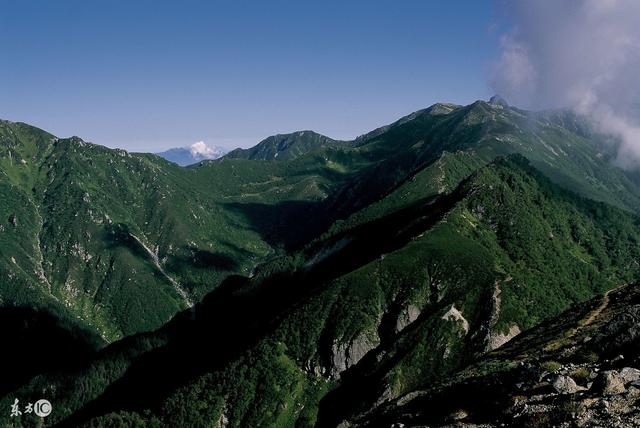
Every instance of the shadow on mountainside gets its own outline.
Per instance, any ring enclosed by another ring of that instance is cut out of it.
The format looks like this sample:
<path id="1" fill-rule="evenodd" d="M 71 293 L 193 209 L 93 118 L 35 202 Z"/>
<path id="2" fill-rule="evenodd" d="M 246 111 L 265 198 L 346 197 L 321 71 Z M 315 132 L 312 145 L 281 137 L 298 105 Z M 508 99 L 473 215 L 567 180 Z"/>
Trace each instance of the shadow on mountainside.
<path id="1" fill-rule="evenodd" d="M 87 361 L 103 344 L 102 340 L 89 331 L 65 321 L 60 316 L 43 309 L 4 306 L 0 308 L 0 335 L 3 345 L 0 369 L 0 397 L 13 390 L 35 376 L 54 369 L 62 369 L 75 366 Z"/>
<path id="2" fill-rule="evenodd" d="M 323 206 L 322 202 L 298 201 L 287 201 L 274 204 L 254 203 L 224 203 L 225 208 L 244 217 L 249 222 L 252 230 L 260 234 L 263 239 L 273 247 L 282 248 L 287 251 L 293 250 L 321 232 L 328 225 L 331 220 L 322 215 L 318 215 Z"/>

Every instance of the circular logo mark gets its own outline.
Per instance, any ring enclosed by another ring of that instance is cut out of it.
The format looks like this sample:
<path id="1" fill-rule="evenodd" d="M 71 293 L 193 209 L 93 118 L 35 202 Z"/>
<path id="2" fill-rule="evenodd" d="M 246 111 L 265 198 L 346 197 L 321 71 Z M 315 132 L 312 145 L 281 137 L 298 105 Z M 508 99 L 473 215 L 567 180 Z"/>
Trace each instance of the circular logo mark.
<path id="1" fill-rule="evenodd" d="M 52 407 L 51 403 L 47 400 L 45 399 L 41 399 L 36 402 L 34 406 L 34 412 L 37 416 L 41 417 L 45 417 L 49 415 L 52 411 Z"/>

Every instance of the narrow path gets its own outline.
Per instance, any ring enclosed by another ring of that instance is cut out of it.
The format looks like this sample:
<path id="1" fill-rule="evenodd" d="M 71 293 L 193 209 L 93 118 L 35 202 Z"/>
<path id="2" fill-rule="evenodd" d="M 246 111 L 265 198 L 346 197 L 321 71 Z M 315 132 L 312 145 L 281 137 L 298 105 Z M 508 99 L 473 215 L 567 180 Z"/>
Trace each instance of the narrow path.
<path id="1" fill-rule="evenodd" d="M 160 272 L 172 285 L 176 291 L 184 300 L 189 307 L 193 307 L 193 302 L 189 299 L 185 291 L 183 290 L 178 282 L 165 272 L 161 265 L 159 260 L 158 255 L 145 245 L 139 238 L 132 234 L 130 234 L 145 250 L 151 258 L 153 262 L 156 267 Z"/>
<path id="2" fill-rule="evenodd" d="M 590 312 L 588 316 L 577 322 L 577 325 L 571 328 L 565 333 L 565 337 L 561 339 L 553 340 L 545 347 L 545 351 L 557 350 L 559 345 L 567 346 L 567 341 L 572 341 L 577 339 L 576 336 L 579 332 L 596 321 L 596 320 L 608 306 L 610 302 L 610 293 L 623 287 L 627 284 L 624 284 L 607 291 L 603 294 L 603 298 L 601 304 Z"/>
<path id="3" fill-rule="evenodd" d="M 588 317 L 582 320 L 580 324 L 580 328 L 586 327 L 594 322 L 598 317 L 608 306 L 610 302 L 610 296 L 609 298 L 610 293 L 624 286 L 624 284 L 615 288 L 609 290 L 604 293 L 602 303 L 590 313 Z"/>

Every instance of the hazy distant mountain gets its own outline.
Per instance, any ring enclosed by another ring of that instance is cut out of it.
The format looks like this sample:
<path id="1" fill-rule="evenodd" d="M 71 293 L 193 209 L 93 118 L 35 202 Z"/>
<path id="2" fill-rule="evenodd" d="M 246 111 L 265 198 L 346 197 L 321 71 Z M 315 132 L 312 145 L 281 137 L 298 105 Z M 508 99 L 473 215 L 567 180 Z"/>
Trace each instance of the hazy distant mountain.
<path id="1" fill-rule="evenodd" d="M 174 148 L 156 154 L 170 161 L 182 166 L 190 165 L 204 160 L 217 159 L 224 155 L 227 151 L 223 148 L 208 145 L 202 141 L 199 141 L 189 146 Z"/>

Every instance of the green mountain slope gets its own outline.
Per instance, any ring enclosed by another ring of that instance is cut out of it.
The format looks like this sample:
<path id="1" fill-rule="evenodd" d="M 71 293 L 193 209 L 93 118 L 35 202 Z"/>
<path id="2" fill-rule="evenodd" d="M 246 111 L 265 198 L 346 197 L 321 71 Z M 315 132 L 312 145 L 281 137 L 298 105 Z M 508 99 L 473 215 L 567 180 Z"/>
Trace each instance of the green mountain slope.
<path id="1" fill-rule="evenodd" d="M 152 155 L 136 155 L 86 143 L 79 139 L 57 139 L 48 134 L 25 125 L 2 122 L 1 190 L 3 194 L 0 266 L 10 279 L 2 285 L 0 299 L 15 305 L 40 305 L 64 308 L 71 318 L 78 318 L 92 326 L 107 340 L 159 327 L 178 311 L 187 307 L 216 286 L 230 273 L 250 273 L 251 268 L 275 249 L 249 224 L 245 215 L 233 206 L 246 195 L 258 193 L 259 182 L 269 182 L 273 168 L 266 168 L 253 174 L 240 172 L 246 182 L 237 182 L 235 168 L 243 171 L 242 161 L 224 163 L 216 176 L 178 167 Z M 293 189 L 301 179 L 287 179 L 289 201 L 315 199 L 317 192 Z M 258 195 L 252 200 L 277 199 Z M 235 183 L 225 188 L 225 180 Z"/>
<path id="2" fill-rule="evenodd" d="M 376 132 L 359 140 L 357 148 L 371 158 L 382 159 L 381 164 L 368 175 L 363 177 L 351 193 L 362 193 L 366 195 L 377 192 L 384 192 L 398 185 L 428 164 L 432 163 L 446 152 L 452 153 L 465 152 L 484 162 L 488 162 L 498 156 L 519 153 L 531 160 L 532 164 L 562 186 L 592 198 L 636 210 L 638 206 L 638 187 L 622 171 L 611 167 L 598 151 L 595 143 L 546 119 L 548 115 L 531 113 L 479 101 L 470 106 L 444 109 L 438 104 L 430 108 L 413 114 L 388 127 L 380 135 Z"/>
<path id="3" fill-rule="evenodd" d="M 0 309 L 33 309 L 55 316 L 83 358 L 55 365 L 14 380 L 0 406 L 15 395 L 25 400 L 44 391 L 58 404 L 50 419 L 68 426 L 149 423 L 171 426 L 202 426 L 225 422 L 233 426 L 331 426 L 446 376 L 565 309 L 617 285 L 637 279 L 639 182 L 633 174 L 612 166 L 602 141 L 574 116 L 564 112 L 529 113 L 500 103 L 479 101 L 468 106 L 437 104 L 346 143 L 307 132 L 273 137 L 247 151 L 183 169 L 156 156 L 107 149 L 75 138 L 61 139 L 24 124 L 0 121 L 0 272 L 7 280 L 0 285 Z M 97 347 L 129 335 L 94 355 Z"/>
<path id="4" fill-rule="evenodd" d="M 316 247 L 262 267 L 252 279 L 231 279 L 192 311 L 186 312 L 158 332 L 127 339 L 106 349 L 93 362 L 79 369 L 39 377 L 13 395 L 25 398 L 43 390 L 57 402 L 59 410 L 52 419 L 71 426 L 143 421 L 169 426 L 202 426 L 226 419 L 231 426 L 335 424 L 375 405 L 426 385 L 472 361 L 474 357 L 501 344 L 509 334 L 530 327 L 595 294 L 636 277 L 639 233 L 636 217 L 617 208 L 583 199 L 556 186 L 518 156 L 484 166 L 446 196 L 438 196 L 357 228 L 339 237 L 330 250 Z"/>

